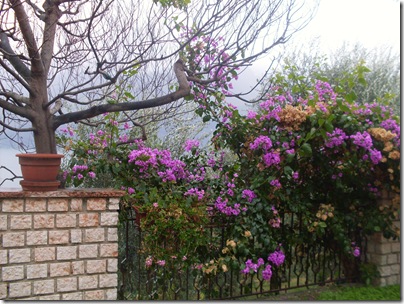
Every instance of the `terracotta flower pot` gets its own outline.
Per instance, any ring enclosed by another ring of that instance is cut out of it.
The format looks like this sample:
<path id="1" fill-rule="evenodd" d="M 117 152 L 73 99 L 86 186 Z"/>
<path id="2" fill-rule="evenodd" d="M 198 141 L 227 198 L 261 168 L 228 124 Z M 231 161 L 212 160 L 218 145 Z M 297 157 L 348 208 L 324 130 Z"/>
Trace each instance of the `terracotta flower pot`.
<path id="1" fill-rule="evenodd" d="M 57 176 L 59 172 L 61 162 L 61 158 L 63 158 L 63 155 L 57 154 L 17 154 L 21 168 L 23 179 L 20 183 L 24 191 L 53 191 L 57 190 L 61 182 L 57 180 Z"/>

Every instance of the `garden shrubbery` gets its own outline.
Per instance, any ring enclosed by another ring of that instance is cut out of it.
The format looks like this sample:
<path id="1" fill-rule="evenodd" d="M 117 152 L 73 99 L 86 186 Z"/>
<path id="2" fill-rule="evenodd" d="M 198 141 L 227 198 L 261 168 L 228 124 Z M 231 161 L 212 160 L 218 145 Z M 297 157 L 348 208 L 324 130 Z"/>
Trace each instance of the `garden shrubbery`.
<path id="1" fill-rule="evenodd" d="M 145 142 L 131 139 L 131 128 L 120 128 L 113 114 L 105 115 L 105 127 L 89 135 L 90 141 L 71 137 L 67 129 L 60 136 L 61 142 L 74 152 L 70 161 L 70 169 L 65 172 L 66 184 L 78 186 L 87 178 L 96 180 L 98 176 L 110 176 L 111 185 L 127 190 L 126 204 L 139 205 L 147 214 L 140 226 L 154 232 L 144 240 L 144 254 L 148 257 L 146 267 L 168 267 L 186 263 L 198 271 L 209 275 L 234 269 L 245 274 L 261 272 L 264 279 L 270 280 L 273 268 L 283 264 L 291 247 L 320 244 L 343 253 L 346 266 L 359 264 L 361 253 L 361 237 L 380 231 L 388 238 L 397 238 L 400 232 L 392 226 L 392 220 L 398 217 L 400 198 L 400 129 L 399 120 L 388 107 L 380 103 L 355 103 L 341 93 L 337 94 L 326 80 L 313 79 L 312 83 L 299 86 L 298 82 L 291 86 L 286 78 L 279 75 L 266 100 L 243 116 L 232 104 L 225 104 L 223 93 L 206 94 L 200 86 L 194 92 L 194 98 L 200 105 L 196 112 L 206 121 L 213 120 L 216 124 L 211 150 L 201 149 L 195 140 L 188 141 L 181 159 L 173 159 L 169 151 L 147 147 Z M 205 260 L 208 243 L 203 226 L 211 216 L 233 223 L 227 231 L 228 240 L 223 248 L 216 248 L 215 260 Z M 281 214 L 300 213 L 303 228 L 298 238 L 294 235 L 297 227 L 282 222 Z M 376 202 L 384 190 L 393 193 L 392 205 L 380 205 Z M 160 243 L 177 242 L 170 250 L 162 250 Z M 297 79 L 296 71 L 292 69 L 287 77 Z"/>

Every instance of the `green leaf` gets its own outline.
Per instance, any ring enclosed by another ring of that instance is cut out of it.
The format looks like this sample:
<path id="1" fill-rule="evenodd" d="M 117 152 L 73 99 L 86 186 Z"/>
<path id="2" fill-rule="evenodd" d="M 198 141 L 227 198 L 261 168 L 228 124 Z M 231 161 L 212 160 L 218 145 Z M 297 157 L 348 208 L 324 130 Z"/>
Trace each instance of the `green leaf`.
<path id="1" fill-rule="evenodd" d="M 350 108 L 346 105 L 345 104 L 341 104 L 339 107 L 341 110 L 347 113 L 351 113 L 351 112 Z"/>
<path id="2" fill-rule="evenodd" d="M 195 111 L 196 114 L 200 116 L 202 116 L 202 115 L 204 111 L 202 108 L 197 108 Z"/>
<path id="3" fill-rule="evenodd" d="M 130 92 L 126 91 L 124 93 L 125 96 L 131 99 L 134 99 L 134 97 Z"/>
<path id="4" fill-rule="evenodd" d="M 120 170 L 120 167 L 118 163 L 116 163 L 112 168 L 112 170 L 114 174 L 118 174 Z"/>
<path id="5" fill-rule="evenodd" d="M 366 86 L 367 83 L 365 79 L 366 78 L 360 77 L 358 80 L 359 83 L 365 86 Z"/>
<path id="6" fill-rule="evenodd" d="M 184 98 L 186 101 L 190 101 L 194 100 L 194 96 L 190 94 L 190 95 L 185 96 Z"/>
<path id="7" fill-rule="evenodd" d="M 291 167 L 287 166 L 286 167 L 285 165 L 284 170 L 285 175 L 290 176 L 292 175 L 294 171 L 293 170 Z"/>
<path id="8" fill-rule="evenodd" d="M 211 120 L 211 116 L 209 115 L 205 115 L 203 118 L 203 122 L 207 122 Z"/>
<path id="9" fill-rule="evenodd" d="M 316 132 L 316 128 L 311 128 L 310 132 L 306 135 L 305 140 L 306 141 L 310 140 Z"/>
<path id="10" fill-rule="evenodd" d="M 327 132 L 331 133 L 334 129 L 333 125 L 327 120 L 324 125 L 325 128 Z"/>
<path id="11" fill-rule="evenodd" d="M 353 92 L 351 92 L 345 96 L 346 100 L 351 103 L 355 101 L 357 99 L 357 95 Z"/>
<path id="12" fill-rule="evenodd" d="M 308 143 L 304 143 L 300 148 L 300 155 L 303 157 L 311 157 L 312 155 L 312 149 L 310 144 Z"/>
<path id="13" fill-rule="evenodd" d="M 328 138 L 326 130 L 322 129 L 321 128 L 320 132 L 323 138 L 323 139 L 327 139 Z"/>
<path id="14" fill-rule="evenodd" d="M 288 163 L 292 162 L 295 157 L 295 153 L 291 154 L 287 154 L 286 157 L 286 162 Z"/>
<path id="15" fill-rule="evenodd" d="M 321 118 L 319 119 L 318 120 L 318 125 L 321 126 L 324 124 L 325 120 Z"/>
<path id="16" fill-rule="evenodd" d="M 324 222 L 320 222 L 319 221 L 318 226 L 322 228 L 326 228 L 327 226 L 328 225 Z"/>

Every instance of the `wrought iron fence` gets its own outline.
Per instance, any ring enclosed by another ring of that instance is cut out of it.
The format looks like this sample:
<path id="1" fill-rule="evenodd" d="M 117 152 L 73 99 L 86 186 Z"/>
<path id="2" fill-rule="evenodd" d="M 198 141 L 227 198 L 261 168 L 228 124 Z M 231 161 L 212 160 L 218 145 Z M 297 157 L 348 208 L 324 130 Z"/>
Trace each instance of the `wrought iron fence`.
<path id="1" fill-rule="evenodd" d="M 220 272 L 213 276 L 204 274 L 190 269 L 146 269 L 145 264 L 145 256 L 141 254 L 141 248 L 142 232 L 135 220 L 135 214 L 130 211 L 127 220 L 122 222 L 119 233 L 120 237 L 119 262 L 120 263 L 118 300 L 204 300 L 227 299 L 243 299 L 252 300 L 298 288 L 306 288 L 317 285 L 322 285 L 333 282 L 342 283 L 348 279 L 355 281 L 356 277 L 347 277 L 341 262 L 341 252 L 333 250 L 321 241 L 309 246 L 302 244 L 291 247 L 285 253 L 287 258 L 282 266 L 273 269 L 271 281 L 264 280 L 259 272 L 252 275 L 245 275 L 240 272 L 231 269 L 226 272 Z M 219 242 L 215 247 L 222 248 L 226 242 L 225 225 L 214 224 L 207 227 L 210 231 L 212 242 Z M 295 227 L 298 238 L 299 229 L 303 229 L 300 217 L 296 214 L 291 213 L 283 215 L 282 220 L 285 227 Z"/>

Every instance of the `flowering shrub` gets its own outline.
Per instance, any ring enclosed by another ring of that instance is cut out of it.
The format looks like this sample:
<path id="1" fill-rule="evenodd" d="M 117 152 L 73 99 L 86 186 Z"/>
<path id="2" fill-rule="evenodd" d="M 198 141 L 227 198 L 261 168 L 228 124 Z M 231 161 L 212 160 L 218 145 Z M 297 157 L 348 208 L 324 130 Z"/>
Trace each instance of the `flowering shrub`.
<path id="1" fill-rule="evenodd" d="M 75 152 L 70 164 L 71 170 L 65 173 L 66 183 L 78 186 L 88 178 L 95 180 L 108 173 L 111 184 L 127 191 L 127 206 L 136 207 L 138 214 L 146 213 L 139 226 L 146 231 L 144 236 L 143 253 L 147 256 L 145 267 L 167 267 L 186 264 L 208 276 L 234 269 L 247 276 L 259 272 L 265 280 L 271 280 L 274 270 L 286 263 L 293 248 L 307 247 L 319 243 L 345 254 L 345 261 L 359 261 L 361 254 L 360 240 L 364 236 L 381 230 L 387 238 L 399 236 L 399 229 L 392 226 L 392 220 L 398 216 L 400 197 L 400 127 L 391 110 L 382 104 L 356 104 L 335 93 L 331 85 L 324 81 L 314 81 L 311 87 L 289 88 L 287 82 L 280 78 L 256 111 L 251 110 L 243 117 L 234 105 L 224 103 L 224 94 L 229 93 L 225 84 L 235 78 L 234 70 L 218 70 L 213 73 L 225 73 L 220 91 L 208 97 L 201 84 L 194 85 L 193 96 L 200 106 L 197 111 L 205 121 L 213 120 L 218 124 L 212 138 L 214 152 L 201 150 L 198 141 L 189 140 L 180 159 L 172 158 L 170 152 L 149 147 L 142 140 L 131 140 L 130 127 L 120 127 L 112 113 L 105 116 L 106 123 L 103 129 L 88 135 L 89 140 L 75 141 L 71 139 L 72 130 L 65 130 L 60 138 L 66 147 Z M 224 247 L 215 247 L 209 243 L 204 226 L 212 217 L 219 221 L 230 221 L 226 231 L 228 239 Z M 196 50 L 193 59 L 202 62 L 217 58 L 218 44 L 202 36 L 203 42 L 215 47 L 209 55 Z M 385 190 L 395 194 L 391 205 L 377 205 L 376 201 Z M 299 223 L 284 220 L 291 213 L 299 213 Z M 206 260 L 208 250 L 215 258 Z"/>
<path id="2" fill-rule="evenodd" d="M 204 194 L 204 189 L 197 186 L 205 180 L 205 168 L 197 164 L 191 164 L 192 158 L 185 159 L 188 163 L 181 160 L 172 158 L 169 151 L 147 147 L 141 139 L 127 141 L 131 134 L 124 134 L 114 119 L 114 114 L 105 115 L 105 128 L 89 135 L 90 141 L 84 140 L 72 141 L 72 145 L 67 147 L 75 152 L 70 161 L 71 169 L 64 172 L 67 185 L 79 186 L 83 184 L 94 182 L 97 176 L 107 176 L 112 186 L 126 191 L 125 203 L 127 207 L 135 209 L 137 218 L 144 215 L 139 224 L 144 232 L 142 250 L 147 255 L 146 266 L 151 267 L 152 265 L 169 267 L 177 263 L 186 264 L 195 263 L 195 252 L 206 243 L 204 226 L 208 220 Z M 68 138 L 75 135 L 71 129 L 60 137 L 66 144 L 72 140 Z M 197 142 L 188 142 L 184 150 L 193 149 Z"/>
<path id="3" fill-rule="evenodd" d="M 400 131 L 398 120 L 389 108 L 381 104 L 371 103 L 362 105 L 346 101 L 343 96 L 337 95 L 329 84 L 323 81 L 315 81 L 312 86 L 294 95 L 285 82 L 274 86 L 266 101 L 260 104 L 257 111 L 250 110 L 246 116 L 242 116 L 236 108 L 230 105 L 217 110 L 223 114 L 216 120 L 217 124 L 214 141 L 216 147 L 230 149 L 238 157 L 233 174 L 239 177 L 233 181 L 234 189 L 247 189 L 254 199 L 247 202 L 233 232 L 249 230 L 261 246 L 259 250 L 245 252 L 247 257 L 263 258 L 265 252 L 272 252 L 276 242 L 282 242 L 287 252 L 298 243 L 308 246 L 321 242 L 330 248 L 337 249 L 354 258 L 360 256 L 360 244 L 360 237 L 380 231 L 388 238 L 399 236 L 399 228 L 392 226 L 392 220 L 398 216 L 400 196 Z M 292 232 L 296 228 L 276 217 L 277 213 L 297 212 L 302 215 L 302 224 L 306 229 L 297 241 L 284 240 L 279 228 Z M 391 206 L 377 205 L 376 200 L 385 190 L 395 194 Z M 207 109 L 202 115 L 211 115 Z M 240 201 L 237 196 L 230 201 Z"/>

